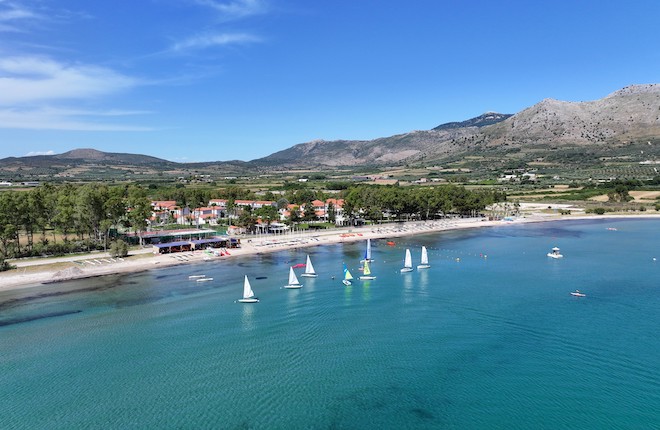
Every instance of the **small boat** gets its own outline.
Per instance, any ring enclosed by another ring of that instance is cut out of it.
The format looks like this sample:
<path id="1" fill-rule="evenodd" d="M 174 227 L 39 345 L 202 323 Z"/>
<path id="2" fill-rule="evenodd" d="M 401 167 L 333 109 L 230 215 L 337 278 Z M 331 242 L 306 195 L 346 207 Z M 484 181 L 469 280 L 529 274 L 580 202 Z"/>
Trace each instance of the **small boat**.
<path id="1" fill-rule="evenodd" d="M 201 278 L 197 278 L 196 281 L 197 282 L 204 282 L 211 281 L 214 279 L 211 277 L 205 277 Z"/>
<path id="2" fill-rule="evenodd" d="M 284 288 L 289 289 L 297 289 L 302 287 L 302 284 L 300 284 L 293 269 L 293 267 L 290 267 L 289 275 L 288 284 L 284 286 Z"/>
<path id="3" fill-rule="evenodd" d="M 393 241 L 389 241 L 385 243 L 389 246 L 394 246 L 397 244 Z"/>
<path id="4" fill-rule="evenodd" d="M 308 254 L 305 268 L 305 272 L 300 275 L 303 277 L 316 277 L 319 275 L 317 275 L 313 266 L 310 258 Z"/>
<path id="5" fill-rule="evenodd" d="M 550 253 L 547 254 L 548 257 L 554 258 L 556 259 L 563 258 L 563 256 L 560 252 L 560 249 L 557 247 L 553 247 Z"/>
<path id="6" fill-rule="evenodd" d="M 409 249 L 406 249 L 405 257 L 404 262 L 404 267 L 400 270 L 400 274 L 401 273 L 411 272 L 413 270 L 412 259 L 411 254 Z"/>
<path id="7" fill-rule="evenodd" d="M 188 276 L 188 279 L 192 280 L 195 279 L 205 278 L 207 276 L 202 274 L 200 275 L 192 275 Z"/>
<path id="8" fill-rule="evenodd" d="M 348 268 L 344 264 L 344 278 L 342 281 L 343 284 L 347 286 L 353 285 L 352 284 L 351 279 L 352 281 L 353 277 L 350 272 Z"/>
<path id="9" fill-rule="evenodd" d="M 305 267 L 305 264 L 304 263 L 301 263 L 297 264 L 291 267 L 295 268 L 293 269 L 297 268 L 301 268 Z"/>
<path id="10" fill-rule="evenodd" d="M 371 248 L 371 244 L 370 239 L 367 239 L 367 245 L 364 256 L 363 260 L 360 261 L 363 262 L 369 262 L 373 261 L 372 258 Z"/>
<path id="11" fill-rule="evenodd" d="M 426 246 L 422 246 L 421 257 L 420 265 L 417 266 L 417 269 L 427 269 L 431 267 L 428 261 L 428 254 Z"/>
<path id="12" fill-rule="evenodd" d="M 239 299 L 238 302 L 243 303 L 254 303 L 259 302 L 259 299 L 255 296 L 248 279 L 247 275 L 245 275 L 244 281 L 244 285 L 243 298 Z"/>
<path id="13" fill-rule="evenodd" d="M 358 278 L 361 280 L 372 280 L 376 279 L 376 277 L 371 275 L 371 271 L 370 269 L 369 262 L 368 261 L 364 261 L 363 271 L 363 275 Z"/>
<path id="14" fill-rule="evenodd" d="M 577 290 L 574 292 L 569 293 L 573 296 L 580 297 L 586 297 L 586 294 L 582 293 L 578 290 Z"/>

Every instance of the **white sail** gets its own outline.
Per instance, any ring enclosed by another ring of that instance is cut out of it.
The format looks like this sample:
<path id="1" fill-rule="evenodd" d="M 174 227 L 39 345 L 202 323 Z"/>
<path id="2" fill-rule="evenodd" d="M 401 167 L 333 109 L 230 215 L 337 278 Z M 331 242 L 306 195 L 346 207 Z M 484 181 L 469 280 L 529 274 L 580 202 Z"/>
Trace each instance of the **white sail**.
<path id="1" fill-rule="evenodd" d="M 244 283 L 244 287 L 243 298 L 245 298 L 245 299 L 254 297 L 254 293 L 252 289 L 249 281 L 247 275 L 245 275 Z"/>
<path id="2" fill-rule="evenodd" d="M 418 269 L 423 269 L 430 268 L 429 262 L 428 259 L 428 254 L 426 246 L 422 246 L 422 250 L 421 257 L 420 265 L 417 266 Z"/>
<path id="3" fill-rule="evenodd" d="M 307 277 L 317 277 L 317 275 L 313 266 L 310 258 L 308 254 L 305 268 L 305 272 L 300 276 Z"/>
<path id="4" fill-rule="evenodd" d="M 289 283 L 283 287 L 285 288 L 301 288 L 302 286 L 299 282 L 293 269 L 293 267 L 290 267 L 289 277 L 288 282 Z"/>
<path id="5" fill-rule="evenodd" d="M 412 257 L 409 249 L 406 249 L 405 257 L 404 262 L 404 267 L 399 271 L 403 273 L 412 271 L 412 266 L 413 268 L 412 261 Z"/>
<path id="6" fill-rule="evenodd" d="M 238 300 L 238 302 L 243 303 L 256 303 L 260 301 L 255 297 L 254 298 L 254 293 L 251 288 L 247 275 L 245 275 L 243 296 L 242 298 Z"/>

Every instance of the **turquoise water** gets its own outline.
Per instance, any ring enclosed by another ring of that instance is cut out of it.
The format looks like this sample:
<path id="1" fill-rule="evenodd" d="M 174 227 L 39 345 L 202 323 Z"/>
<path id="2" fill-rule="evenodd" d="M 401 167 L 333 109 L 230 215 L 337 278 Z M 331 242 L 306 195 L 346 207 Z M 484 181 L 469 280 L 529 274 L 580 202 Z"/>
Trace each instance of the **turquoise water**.
<path id="1" fill-rule="evenodd" d="M 129 275 L 91 279 L 0 293 L 0 427 L 13 429 L 168 428 L 337 428 L 356 429 L 389 428 L 477 429 L 492 428 L 605 429 L 660 429 L 660 260 L 660 220 L 605 220 L 517 225 L 399 238 L 393 248 L 383 240 L 373 241 L 373 270 L 378 279 L 345 287 L 339 282 L 344 261 L 356 276 L 364 244 L 333 245 L 163 269 Z M 300 278 L 304 288 L 284 291 L 289 265 L 303 263 L 308 252 L 320 277 L 315 279 Z M 405 248 L 410 247 L 417 265 L 421 245 L 428 246 L 432 269 L 399 275 Z M 262 302 L 252 305 L 238 304 L 245 273 Z M 215 278 L 211 283 L 194 283 L 186 278 L 199 272 Z M 555 244 L 566 257 L 555 261 L 545 255 Z M 578 288 L 588 296 L 579 299 L 568 294 Z"/>

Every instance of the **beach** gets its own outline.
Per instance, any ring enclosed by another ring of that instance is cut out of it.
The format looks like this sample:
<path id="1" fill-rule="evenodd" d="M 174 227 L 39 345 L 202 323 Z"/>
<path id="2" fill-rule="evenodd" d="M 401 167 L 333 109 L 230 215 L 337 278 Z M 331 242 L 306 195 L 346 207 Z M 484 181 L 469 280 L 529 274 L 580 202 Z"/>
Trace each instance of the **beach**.
<path id="1" fill-rule="evenodd" d="M 590 216 L 580 215 L 560 215 L 535 213 L 527 216 L 504 220 L 489 220 L 483 217 L 471 218 L 450 218 L 442 220 L 395 223 L 317 231 L 312 231 L 281 235 L 249 235 L 241 236 L 241 247 L 229 250 L 224 256 L 212 256 L 202 250 L 172 254 L 154 255 L 150 247 L 136 251 L 132 250 L 127 258 L 111 258 L 108 253 L 93 253 L 57 258 L 16 260 L 10 261 L 18 268 L 0 273 L 0 291 L 8 290 L 78 279 L 125 273 L 131 273 L 184 264 L 222 264 L 223 260 L 254 254 L 275 252 L 290 249 L 352 242 L 370 239 L 384 239 L 461 229 L 492 227 L 522 223 L 585 219 L 660 217 L 658 214 Z"/>

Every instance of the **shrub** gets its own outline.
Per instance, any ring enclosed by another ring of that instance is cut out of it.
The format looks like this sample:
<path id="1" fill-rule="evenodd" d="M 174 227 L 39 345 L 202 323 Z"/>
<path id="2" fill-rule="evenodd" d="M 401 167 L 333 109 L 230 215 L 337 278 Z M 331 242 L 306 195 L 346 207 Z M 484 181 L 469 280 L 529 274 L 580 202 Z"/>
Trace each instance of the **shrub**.
<path id="1" fill-rule="evenodd" d="M 128 247 L 127 243 L 122 240 L 117 240 L 112 242 L 110 249 L 110 256 L 113 257 L 124 257 L 128 255 Z"/>

